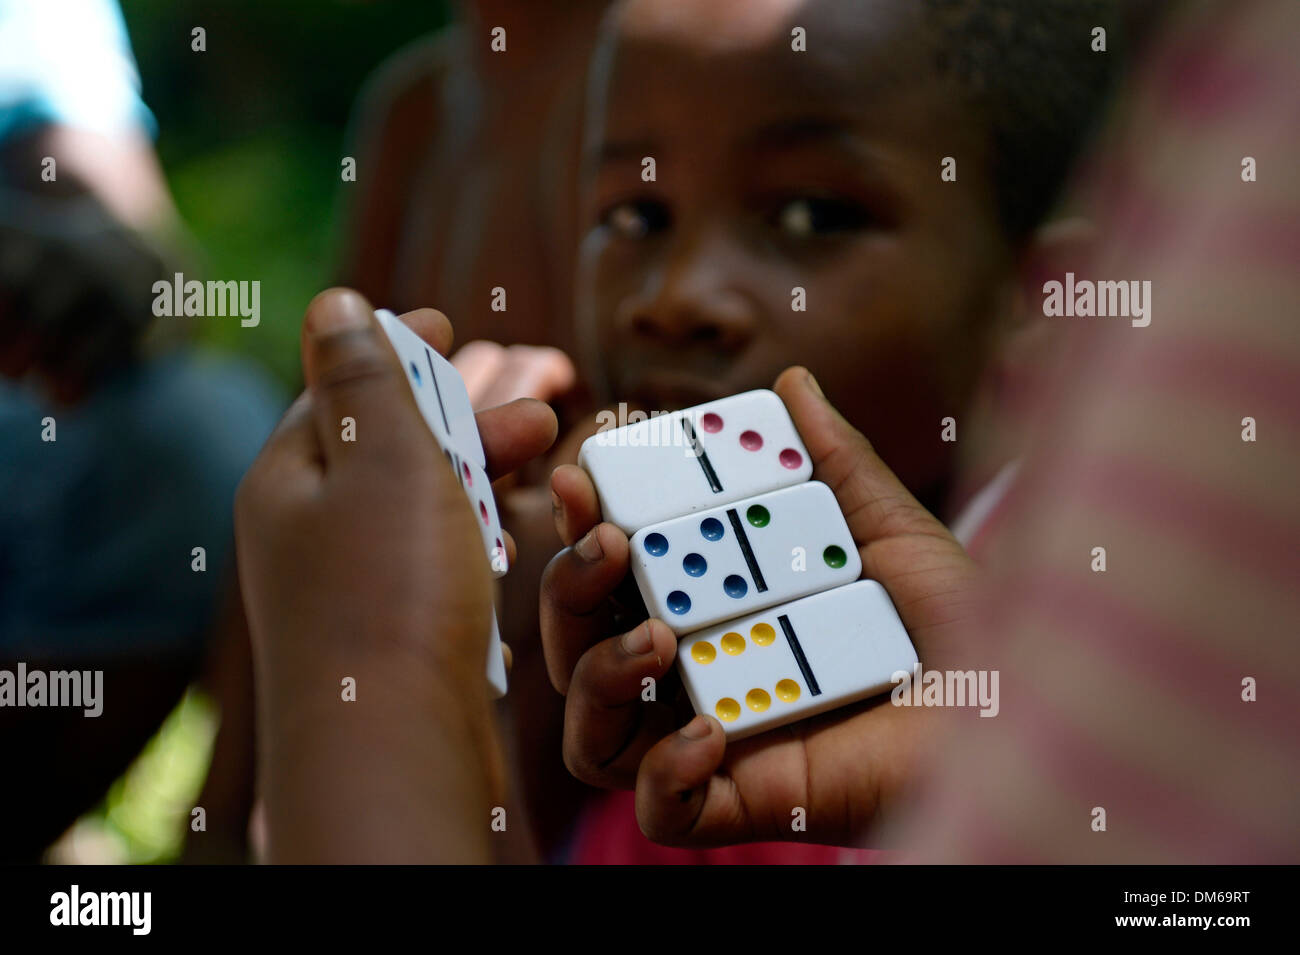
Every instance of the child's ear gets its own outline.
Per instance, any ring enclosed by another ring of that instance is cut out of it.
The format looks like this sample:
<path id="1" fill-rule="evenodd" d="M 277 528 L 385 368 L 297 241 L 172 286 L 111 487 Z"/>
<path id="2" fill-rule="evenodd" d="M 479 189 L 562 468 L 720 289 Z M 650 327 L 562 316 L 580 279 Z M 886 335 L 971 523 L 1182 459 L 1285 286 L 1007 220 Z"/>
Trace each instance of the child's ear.
<path id="1" fill-rule="evenodd" d="M 1096 244 L 1096 229 L 1090 220 L 1078 215 L 1063 215 L 1047 221 L 1033 232 L 1021 251 L 1017 273 L 1019 280 L 1022 317 L 1042 317 L 1043 284 L 1051 280 L 1062 280 L 1067 270 L 1079 274 L 1086 271 Z"/>
<path id="2" fill-rule="evenodd" d="M 1044 284 L 1052 280 L 1063 281 L 1066 272 L 1085 274 L 1095 246 L 1096 230 L 1090 221 L 1078 215 L 1063 215 L 1050 220 L 1036 229 L 1022 248 L 1013 282 L 1006 297 L 1007 305 L 998 329 L 998 341 L 994 343 L 994 361 L 1005 365 L 1012 374 L 1026 366 L 1038 367 L 1049 342 L 1054 339 L 1059 324 L 1046 319 L 1043 312 Z"/>
<path id="3" fill-rule="evenodd" d="M 1054 218 L 1037 229 L 1023 246 L 1014 273 L 1008 277 L 998 297 L 997 315 L 991 331 L 990 358 L 970 405 L 976 439 L 964 463 L 968 472 L 991 478 L 997 468 L 1023 453 L 1029 420 L 1052 373 L 1056 359 L 1053 346 L 1066 326 L 1062 320 L 1043 316 L 1044 283 L 1052 279 L 1062 280 L 1066 271 L 1087 274 L 1095 230 L 1088 221 L 1075 215 Z"/>

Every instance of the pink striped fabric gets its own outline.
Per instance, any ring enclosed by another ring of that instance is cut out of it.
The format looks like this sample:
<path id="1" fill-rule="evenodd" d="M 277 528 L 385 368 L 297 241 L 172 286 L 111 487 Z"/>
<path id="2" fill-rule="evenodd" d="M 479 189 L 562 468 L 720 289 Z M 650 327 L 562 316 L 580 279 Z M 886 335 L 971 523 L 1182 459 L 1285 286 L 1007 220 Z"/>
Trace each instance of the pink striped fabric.
<path id="1" fill-rule="evenodd" d="M 1043 318 L 1071 325 L 1057 392 L 1045 401 L 1041 431 L 988 544 L 995 585 L 983 631 L 984 663 L 1001 671 L 1001 712 L 995 719 L 958 719 L 959 729 L 934 770 L 920 811 L 903 839 L 913 859 L 949 861 L 1300 862 L 1300 311 L 1300 59 L 1300 3 L 1260 1 L 1194 7 L 1149 63 L 1079 195 L 1100 229 L 1101 250 L 1082 279 L 1151 281 L 1151 323 L 1142 329 L 1121 318 Z M 1243 158 L 1255 158 L 1258 182 L 1242 181 Z M 1106 570 L 1093 570 L 1095 547 L 1105 547 Z M 1243 440 L 1244 418 L 1255 419 L 1256 441 Z M 1242 699 L 1252 679 L 1257 699 Z"/>

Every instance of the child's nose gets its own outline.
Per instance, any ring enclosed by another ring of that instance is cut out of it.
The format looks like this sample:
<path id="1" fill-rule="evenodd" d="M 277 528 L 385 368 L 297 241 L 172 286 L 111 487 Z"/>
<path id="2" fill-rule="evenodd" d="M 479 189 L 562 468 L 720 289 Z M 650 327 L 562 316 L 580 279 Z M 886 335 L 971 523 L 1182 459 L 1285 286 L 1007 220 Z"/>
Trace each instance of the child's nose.
<path id="1" fill-rule="evenodd" d="M 753 303 L 741 292 L 727 286 L 721 277 L 704 268 L 668 274 L 653 292 L 632 302 L 628 314 L 632 335 L 662 344 L 676 346 L 704 346 L 722 350 L 739 350 L 751 340 L 758 322 Z"/>

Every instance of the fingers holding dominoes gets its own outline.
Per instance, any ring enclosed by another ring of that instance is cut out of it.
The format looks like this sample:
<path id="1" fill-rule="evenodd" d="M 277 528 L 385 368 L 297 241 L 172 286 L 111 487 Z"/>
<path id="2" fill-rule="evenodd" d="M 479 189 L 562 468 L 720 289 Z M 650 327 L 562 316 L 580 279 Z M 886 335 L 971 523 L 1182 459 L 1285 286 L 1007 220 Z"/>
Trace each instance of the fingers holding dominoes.
<path id="1" fill-rule="evenodd" d="M 548 673 L 556 691 L 566 694 L 579 659 L 592 646 L 618 630 L 614 620 L 616 609 L 610 599 L 627 575 L 629 564 L 628 540 L 617 527 L 607 523 L 597 525 L 572 546 L 563 550 L 552 559 L 543 573 L 539 609 L 541 633 Z"/>
<path id="2" fill-rule="evenodd" d="M 397 316 L 401 321 L 438 353 L 445 356 L 449 353 L 454 342 L 454 331 L 451 323 L 445 314 L 436 309 L 425 307 L 403 313 Z"/>
<path id="3" fill-rule="evenodd" d="M 948 529 L 918 502 L 876 453 L 865 436 L 851 426 L 826 399 L 808 370 L 795 366 L 782 373 L 775 386 L 805 442 L 814 463 L 814 476 L 832 488 L 860 554 L 864 576 L 882 583 L 916 647 L 931 666 L 948 654 L 963 621 L 974 612 L 973 597 L 978 568 Z"/>
<path id="4" fill-rule="evenodd" d="M 331 289 L 317 295 L 308 306 L 302 330 L 302 359 L 305 381 L 312 398 L 310 404 L 326 463 L 339 460 L 346 446 L 340 439 L 342 419 L 383 422 L 383 426 L 367 429 L 368 454 L 356 460 L 386 471 L 428 449 L 417 439 L 421 424 L 415 403 L 405 383 L 402 370 L 370 304 L 359 293 L 346 289 Z M 408 413 L 392 414 L 394 408 L 406 409 Z"/>
<path id="5" fill-rule="evenodd" d="M 923 739 L 916 720 L 904 717 L 900 708 L 866 702 L 822 714 L 780 732 L 737 741 L 729 738 L 723 722 L 703 713 L 657 743 L 643 757 L 636 780 L 636 812 L 640 828 L 651 839 L 663 845 L 705 847 L 761 840 L 793 840 L 845 845 L 857 843 L 880 822 L 882 793 L 900 787 L 911 774 L 908 767 Z M 803 826 L 791 825 L 797 817 Z"/>
<path id="6" fill-rule="evenodd" d="M 586 471 L 576 465 L 562 465 L 553 472 L 551 480 L 553 514 L 558 535 L 565 546 L 571 546 L 601 520 L 601 510 L 595 486 Z"/>
<path id="7" fill-rule="evenodd" d="M 508 474 L 547 451 L 554 442 L 558 432 L 558 424 L 554 411 L 543 402 L 530 398 L 522 398 L 477 413 L 475 417 L 485 454 L 488 474 L 493 481 Z"/>
<path id="8" fill-rule="evenodd" d="M 866 437 L 846 421 L 824 396 L 812 375 L 805 369 L 797 366 L 788 369 L 779 376 L 773 388 L 785 404 L 813 459 L 814 477 L 833 488 L 841 509 L 855 539 L 861 546 L 882 537 L 916 533 L 947 534 L 946 528 L 921 505 L 877 454 Z"/>
<path id="9" fill-rule="evenodd" d="M 739 841 L 753 836 L 747 829 L 748 811 L 740 788 L 730 776 L 719 773 L 727 745 L 724 731 L 720 723 L 710 716 L 700 715 L 677 731 L 663 738 L 646 752 L 639 769 L 636 785 L 636 811 L 639 824 L 649 839 L 665 845 L 703 845 Z"/>
<path id="10" fill-rule="evenodd" d="M 571 360 L 564 352 L 552 347 L 521 345 L 504 346 L 495 342 L 476 340 L 465 344 L 452 358 L 452 363 L 463 378 L 474 408 L 488 408 L 525 397 L 548 401 L 558 397 L 572 388 L 576 378 L 576 371 Z"/>
<path id="11" fill-rule="evenodd" d="M 673 707 L 658 701 L 658 692 L 649 692 L 671 671 L 678 644 L 672 631 L 661 621 L 650 619 L 621 635 L 599 642 L 580 658 L 573 673 L 567 696 L 563 751 L 567 768 L 581 781 L 605 788 L 634 788 L 641 759 L 677 724 Z"/>

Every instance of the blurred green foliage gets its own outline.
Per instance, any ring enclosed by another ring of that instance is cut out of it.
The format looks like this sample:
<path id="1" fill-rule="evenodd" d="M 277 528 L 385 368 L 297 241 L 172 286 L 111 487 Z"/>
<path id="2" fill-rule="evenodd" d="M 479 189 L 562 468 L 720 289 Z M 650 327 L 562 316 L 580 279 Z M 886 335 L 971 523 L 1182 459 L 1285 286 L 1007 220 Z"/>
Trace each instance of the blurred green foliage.
<path id="1" fill-rule="evenodd" d="M 255 359 L 291 389 L 299 384 L 298 331 L 303 309 L 313 294 L 333 282 L 343 188 L 340 173 L 351 107 L 366 78 L 390 53 L 447 22 L 447 4 L 425 0 L 123 0 L 122 4 L 142 78 L 144 97 L 159 122 L 157 149 L 180 212 L 199 247 L 205 278 L 261 281 L 261 324 L 250 329 L 228 320 L 200 320 L 201 342 Z M 217 721 L 215 710 L 201 695 L 190 693 L 122 779 L 113 785 L 102 806 L 79 823 L 52 855 L 67 861 L 166 862 L 178 857 L 207 768 Z M 206 53 L 191 50 L 191 30 L 198 25 L 206 30 Z"/>
<path id="2" fill-rule="evenodd" d="M 100 806 L 80 820 L 49 853 L 49 861 L 57 863 L 98 864 L 143 864 L 172 862 L 179 856 L 211 757 L 218 721 L 217 707 L 200 692 L 189 690 L 126 773 L 113 783 Z"/>
<path id="3" fill-rule="evenodd" d="M 298 383 L 298 326 L 307 301 L 334 281 L 344 184 L 339 177 L 351 108 L 367 76 L 395 50 L 447 23 L 448 4 L 429 0 L 121 0 L 148 103 L 159 123 L 158 152 L 181 214 L 199 245 L 205 277 L 261 281 L 261 323 L 253 329 L 218 319 L 200 323 L 203 343 L 253 357 L 290 388 Z M 206 30 L 206 52 L 192 51 L 191 31 L 197 26 Z"/>

